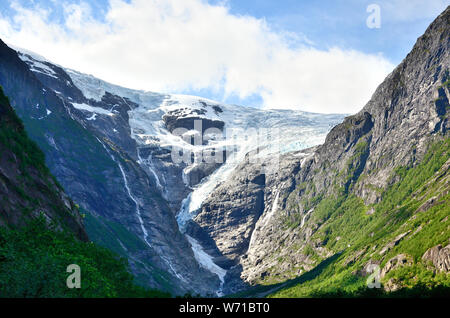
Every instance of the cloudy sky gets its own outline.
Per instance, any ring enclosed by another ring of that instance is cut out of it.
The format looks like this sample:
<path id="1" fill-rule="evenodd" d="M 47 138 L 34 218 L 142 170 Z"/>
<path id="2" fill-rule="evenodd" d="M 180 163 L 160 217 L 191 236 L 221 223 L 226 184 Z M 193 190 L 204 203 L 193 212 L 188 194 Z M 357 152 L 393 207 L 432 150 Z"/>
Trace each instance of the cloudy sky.
<path id="1" fill-rule="evenodd" d="M 300 0 L 67 0 L 1 0 L 0 5 L 0 37 L 7 43 L 33 51 L 56 63 L 126 87 L 159 92 L 193 94 L 225 102 L 264 108 L 287 108 L 326 113 L 353 113 L 362 108 L 380 82 L 403 59 L 432 20 L 450 4 L 450 0 L 393 0 L 389 1 L 341 0 L 306 1 Z M 380 28 L 368 28 L 366 21 L 374 11 L 367 12 L 367 7 L 375 3 L 380 9 Z"/>

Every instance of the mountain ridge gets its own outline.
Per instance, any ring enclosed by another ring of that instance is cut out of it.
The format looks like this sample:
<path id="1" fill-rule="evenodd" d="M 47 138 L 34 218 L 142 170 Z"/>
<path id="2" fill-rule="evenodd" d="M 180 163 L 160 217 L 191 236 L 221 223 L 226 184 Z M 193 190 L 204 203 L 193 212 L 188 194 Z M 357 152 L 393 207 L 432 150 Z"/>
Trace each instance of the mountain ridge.
<path id="1" fill-rule="evenodd" d="M 240 253 L 235 275 L 252 284 L 268 284 L 293 278 L 314 269 L 320 261 L 336 255 L 355 239 L 359 238 L 376 250 L 381 249 L 380 245 L 374 247 L 375 237 L 373 241 L 364 230 L 350 227 L 364 225 L 369 228 L 379 220 L 390 221 L 384 217 L 388 214 L 393 220 L 400 218 L 406 227 L 410 227 L 408 217 L 414 217 L 415 211 L 410 207 L 401 208 L 394 206 L 390 212 L 386 210 L 388 200 L 397 200 L 391 189 L 405 180 L 427 157 L 434 144 L 448 139 L 448 102 L 449 90 L 448 83 L 450 6 L 433 22 L 405 59 L 376 90 L 371 100 L 358 114 L 348 117 L 328 134 L 325 143 L 314 149 L 307 149 L 299 153 L 297 158 L 286 158 L 288 170 L 267 181 L 263 190 L 265 194 L 265 207 L 261 220 L 257 221 L 251 238 L 247 238 L 248 250 Z M 242 165 L 231 180 L 209 198 L 214 204 L 239 195 L 239 190 L 248 183 L 244 176 L 260 171 L 260 165 Z M 439 180 L 440 187 L 435 194 L 443 200 L 439 204 L 427 206 L 441 209 L 439 213 L 449 213 L 446 208 L 448 184 L 444 178 Z M 206 207 L 197 221 L 206 229 L 214 228 L 214 222 L 209 216 L 221 211 Z M 441 174 L 446 177 L 448 172 L 444 168 L 449 155 L 444 142 L 440 153 L 445 160 L 433 167 L 433 173 L 442 168 Z M 398 232 L 399 238 L 388 244 L 377 264 L 387 263 L 386 254 L 404 238 Z M 448 229 L 439 234 L 447 238 L 447 243 L 441 241 L 442 236 L 436 237 L 435 244 L 447 248 L 449 233 Z M 414 206 L 426 203 L 404 195 L 404 200 Z M 359 259 L 368 254 L 366 246 L 355 252 L 355 258 Z M 411 181 L 405 188 L 414 187 L 414 191 L 420 191 L 419 185 Z M 347 279 L 361 282 L 362 278 L 350 275 Z M 234 221 L 225 217 L 222 226 Z M 440 219 L 428 219 L 432 224 L 439 223 Z M 422 170 L 418 174 L 433 178 Z M 209 230 L 209 234 L 219 239 L 213 230 Z M 416 253 L 422 254 L 426 251 L 421 247 Z M 255 194 L 248 192 L 249 198 L 255 198 Z M 371 262 L 366 258 L 367 264 L 356 264 L 363 267 Z M 385 226 L 397 232 L 399 228 Z M 380 233 L 384 231 L 381 225 L 377 229 Z M 269 222 L 263 221 L 270 215 Z M 396 189 L 403 194 L 404 189 Z M 398 202 L 400 207 L 405 203 Z"/>

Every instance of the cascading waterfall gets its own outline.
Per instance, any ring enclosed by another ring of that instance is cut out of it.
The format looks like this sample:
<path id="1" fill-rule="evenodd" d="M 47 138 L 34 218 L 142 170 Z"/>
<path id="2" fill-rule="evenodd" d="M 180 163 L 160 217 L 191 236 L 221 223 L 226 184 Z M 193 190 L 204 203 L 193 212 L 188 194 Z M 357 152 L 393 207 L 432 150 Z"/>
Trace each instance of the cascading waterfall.
<path id="1" fill-rule="evenodd" d="M 101 140 L 97 138 L 97 139 L 114 162 L 118 165 L 121 172 L 124 183 L 124 185 L 131 200 L 133 201 L 136 206 L 136 214 L 138 218 L 143 234 L 143 238 L 149 247 L 152 247 L 149 241 L 148 240 L 148 233 L 144 225 L 140 210 L 140 205 L 137 199 L 133 196 L 130 188 L 129 187 L 125 172 L 122 166 L 110 152 L 108 149 Z"/>
<path id="2" fill-rule="evenodd" d="M 255 144 L 251 140 L 247 140 L 247 142 L 242 144 L 240 148 L 231 156 L 227 160 L 224 164 L 209 176 L 202 181 L 182 202 L 181 208 L 177 216 L 177 221 L 181 232 L 185 234 L 188 240 L 191 244 L 194 255 L 198 263 L 204 268 L 217 275 L 221 282 L 219 289 L 216 293 L 219 297 L 223 295 L 223 288 L 227 271 L 214 263 L 213 257 L 206 253 L 199 242 L 186 234 L 186 225 L 188 221 L 193 219 L 199 211 L 204 201 L 220 183 L 227 179 L 239 163 L 243 160 L 245 156 Z"/>
<path id="3" fill-rule="evenodd" d="M 125 187 L 131 200 L 135 203 L 136 207 L 136 214 L 138 218 L 143 234 L 143 238 L 146 243 L 151 247 L 152 247 L 149 241 L 148 240 L 148 233 L 146 229 L 145 228 L 143 220 L 141 214 L 140 209 L 140 205 L 136 198 L 132 195 L 131 191 L 128 185 L 128 182 L 126 178 L 126 175 L 122 166 L 119 162 L 118 165 L 122 174 L 124 182 Z"/>
<path id="4" fill-rule="evenodd" d="M 185 235 L 192 247 L 193 253 L 194 251 L 194 256 L 198 263 L 206 269 L 218 276 L 221 282 L 219 289 L 216 293 L 219 297 L 224 295 L 222 291 L 225 280 L 225 278 L 227 271 L 214 263 L 213 259 L 210 255 L 206 253 L 200 243 L 195 239 L 186 234 Z"/>
<path id="5" fill-rule="evenodd" d="M 147 158 L 149 159 L 143 159 L 140 154 L 140 149 L 138 146 L 137 150 L 138 162 L 140 164 L 144 164 L 149 170 L 152 174 L 154 176 L 157 187 L 161 192 L 161 193 L 164 197 L 165 192 L 158 176 L 154 168 L 151 155 Z"/>
<path id="6" fill-rule="evenodd" d="M 308 211 L 303 217 L 301 222 L 300 227 L 301 229 L 304 226 L 306 219 L 314 210 L 315 209 L 312 209 Z"/>
<path id="7" fill-rule="evenodd" d="M 272 204 L 272 206 L 270 212 L 265 215 L 261 220 L 261 224 L 264 226 L 268 224 L 268 223 L 272 217 L 277 211 L 278 210 L 278 206 L 279 196 L 281 191 L 278 191 Z M 253 230 L 250 238 L 248 250 L 251 250 L 252 246 L 253 245 L 257 235 L 256 227 L 256 225 L 254 230 Z"/>

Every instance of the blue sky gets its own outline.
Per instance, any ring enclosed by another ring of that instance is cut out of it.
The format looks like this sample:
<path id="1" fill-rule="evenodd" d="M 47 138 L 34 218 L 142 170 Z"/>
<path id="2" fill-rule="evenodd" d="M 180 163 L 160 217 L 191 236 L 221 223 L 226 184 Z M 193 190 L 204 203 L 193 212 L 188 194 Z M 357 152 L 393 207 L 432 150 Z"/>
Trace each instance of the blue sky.
<path id="1" fill-rule="evenodd" d="M 260 18 L 265 18 L 269 23 L 278 29 L 302 34 L 312 41 L 316 47 L 323 49 L 335 46 L 354 49 L 369 53 L 382 53 L 395 64 L 400 63 L 410 50 L 419 36 L 423 34 L 427 27 L 441 11 L 445 9 L 445 1 L 420 1 L 426 5 L 414 5 L 415 0 L 399 3 L 395 8 L 387 5 L 396 1 L 352 0 L 326 0 L 318 1 L 284 0 L 279 1 L 267 0 L 230 0 L 229 4 L 232 13 L 250 15 Z M 381 27 L 370 29 L 366 26 L 366 20 L 369 15 L 365 9 L 371 4 L 378 4 L 381 9 Z M 403 17 L 395 12 L 397 10 L 413 10 Z M 420 13 L 424 7 L 428 8 Z M 450 1 L 446 1 L 448 6 Z"/>
<path id="2" fill-rule="evenodd" d="M 409 52 L 416 40 L 433 20 L 450 2 L 443 0 L 422 1 L 416 0 L 367 1 L 363 0 L 325 0 L 321 1 L 275 0 L 171 0 L 95 1 L 16 0 L 0 2 L 0 36 L 9 43 L 32 50 L 62 65 L 92 74 L 106 80 L 131 88 L 198 95 L 226 102 L 266 108 L 291 108 L 322 112 L 354 112 L 361 108 L 381 81 Z M 369 14 L 366 10 L 370 4 L 377 4 L 381 10 L 381 28 L 370 28 L 365 24 Z M 119 59 L 123 62 L 118 65 L 114 62 Z"/>

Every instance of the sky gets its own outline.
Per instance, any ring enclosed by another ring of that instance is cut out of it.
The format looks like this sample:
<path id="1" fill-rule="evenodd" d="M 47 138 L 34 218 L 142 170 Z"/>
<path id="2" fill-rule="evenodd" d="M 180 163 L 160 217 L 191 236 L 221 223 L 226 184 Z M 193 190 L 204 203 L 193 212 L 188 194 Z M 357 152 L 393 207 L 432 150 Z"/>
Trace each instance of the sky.
<path id="1" fill-rule="evenodd" d="M 319 1 L 285 0 L 13 0 L 1 0 L 0 5 L 0 38 L 7 43 L 35 52 L 56 63 L 125 87 L 157 92 L 197 95 L 222 102 L 266 109 L 292 109 L 323 113 L 355 113 L 362 108 L 382 81 L 407 54 L 432 21 L 450 4 L 450 0 L 379 0 L 325 0 Z"/>

